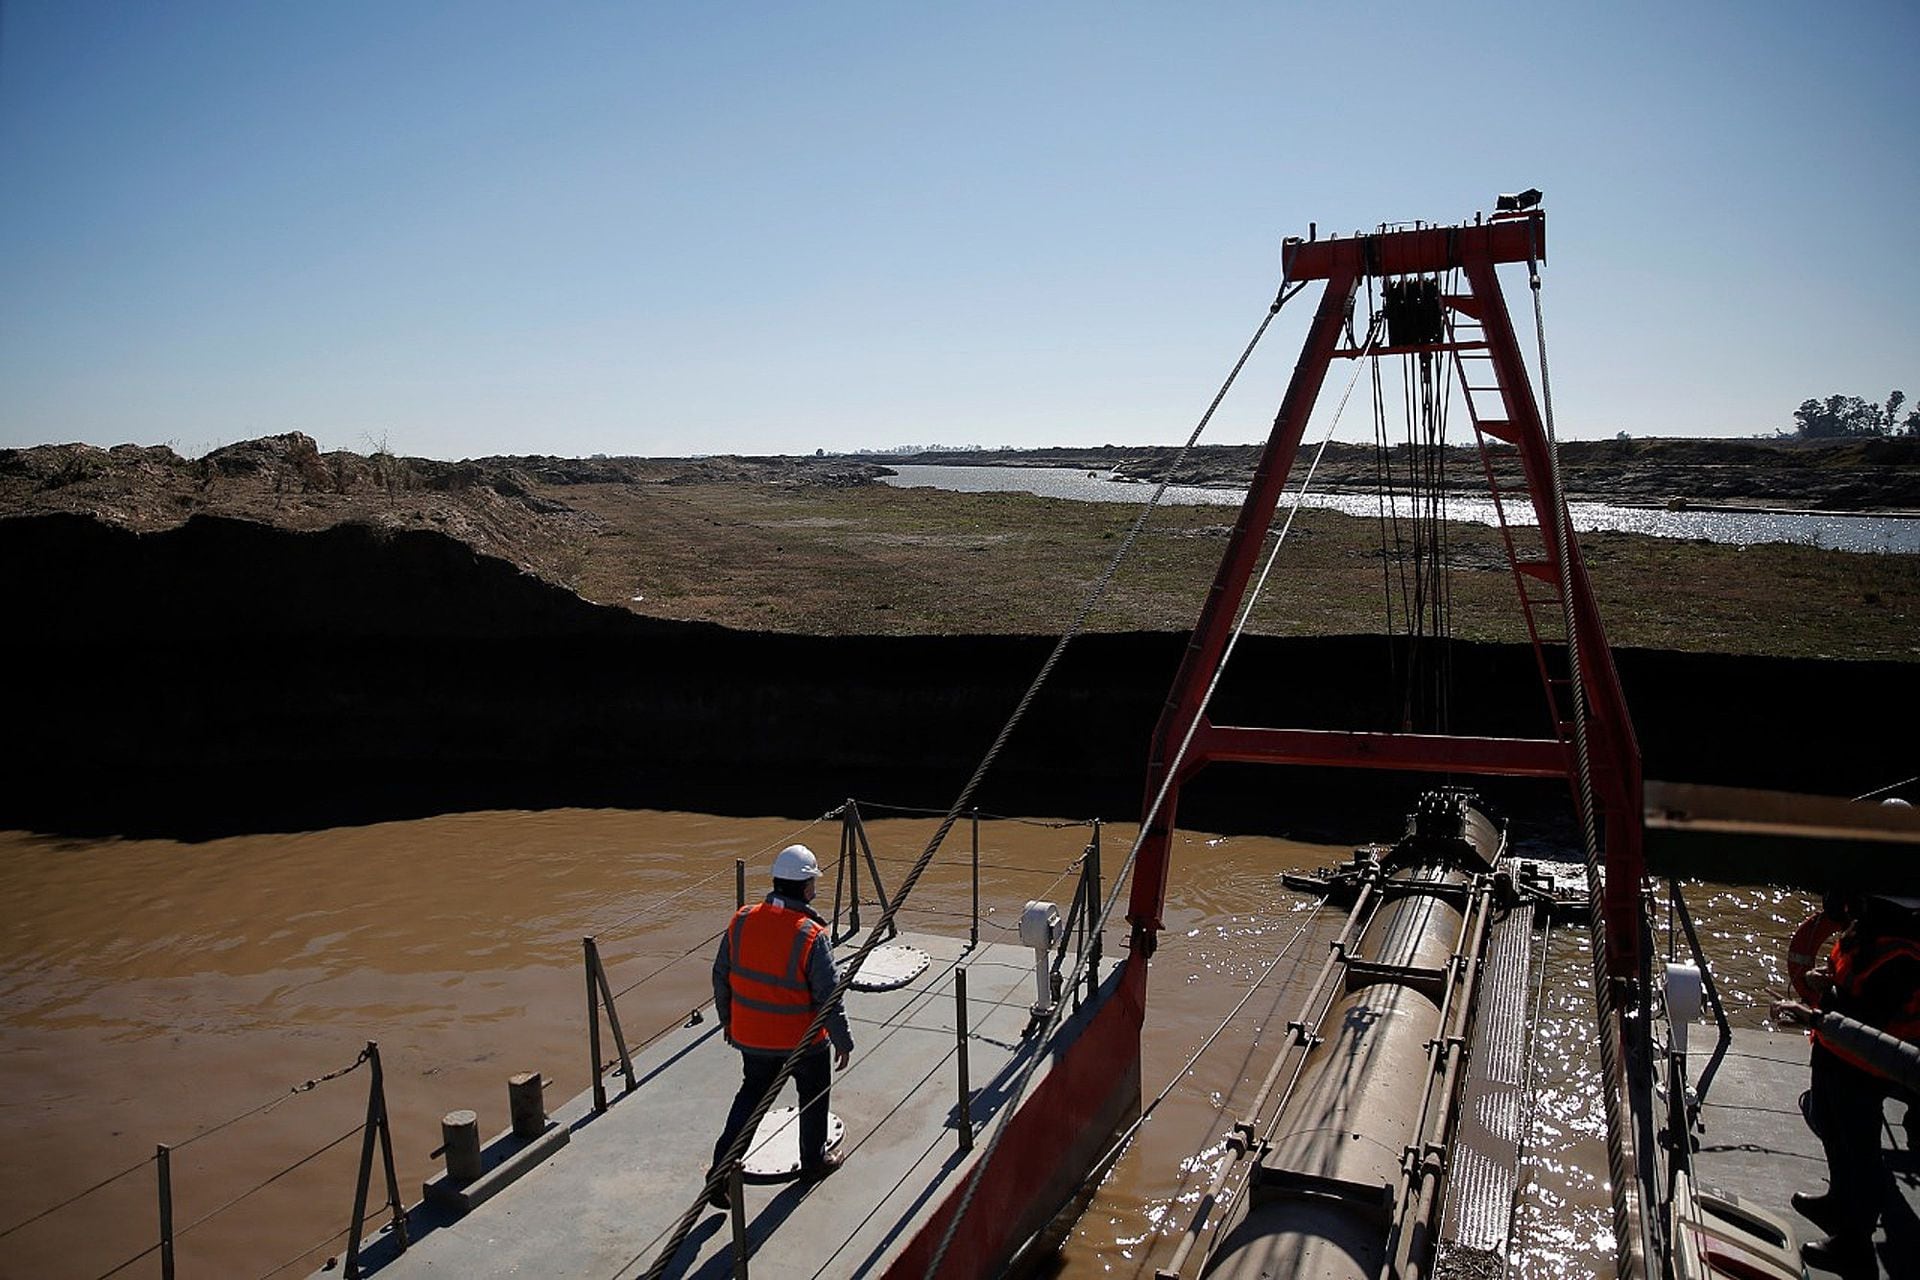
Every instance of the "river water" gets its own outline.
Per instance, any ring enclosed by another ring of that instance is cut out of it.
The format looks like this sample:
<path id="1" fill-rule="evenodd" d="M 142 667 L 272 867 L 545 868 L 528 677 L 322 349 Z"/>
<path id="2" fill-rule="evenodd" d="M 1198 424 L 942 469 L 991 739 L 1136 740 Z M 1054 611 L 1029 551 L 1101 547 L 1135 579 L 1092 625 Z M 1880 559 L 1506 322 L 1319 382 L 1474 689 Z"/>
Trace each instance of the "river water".
<path id="1" fill-rule="evenodd" d="M 305 1276 L 343 1248 L 369 1073 L 365 1065 L 302 1092 L 292 1089 L 353 1064 L 368 1039 L 380 1042 L 403 1194 L 416 1198 L 446 1110 L 475 1107 L 487 1134 L 505 1128 L 504 1076 L 540 1069 L 557 1101 L 588 1086 L 580 937 L 598 935 L 629 1040 L 645 1040 L 706 1000 L 711 946 L 734 898 L 733 859 L 758 867 L 794 837 L 835 849 L 838 825 L 674 813 L 565 810 L 475 813 L 352 828 L 185 843 L 0 833 L 0 1115 L 0 1278 L 96 1278 L 155 1241 L 155 1143 L 170 1143 L 181 1276 Z M 1058 1269 L 1063 1276 L 1150 1276 L 1193 1206 L 1222 1130 L 1257 1086 L 1278 1031 L 1295 1012 L 1338 921 L 1280 885 L 1280 872 L 1339 861 L 1349 850 L 1276 839 L 1185 834 L 1175 856 L 1164 940 L 1154 962 L 1142 1066 L 1147 1096 L 1172 1087 L 1074 1232 Z M 1553 938 L 1536 1061 L 1532 1161 L 1519 1213 L 1520 1276 L 1592 1275 L 1604 1263 L 1607 1225 L 1582 931 L 1564 930 Z M 1811 905 L 1794 890 L 1701 886 L 1691 896 L 1731 1001 L 1754 1006 L 1781 980 L 1777 941 Z M 984 936 L 1011 930 L 1027 897 L 1065 898 L 1088 829 L 1002 820 L 982 823 Z M 963 825 L 901 918 L 907 928 L 965 934 L 969 899 Z M 927 818 L 869 817 L 868 828 L 884 870 L 897 877 L 933 830 Z M 1284 947 L 1284 957 L 1190 1073 L 1175 1075 Z M 1134 829 L 1116 823 L 1103 832 L 1108 867 L 1118 865 Z M 123 1169 L 132 1172 L 25 1227 L 8 1229 Z M 117 1274 L 158 1276 L 155 1254 Z M 1392 836 L 1396 814 L 1354 839 Z"/>
<path id="2" fill-rule="evenodd" d="M 1785 512 L 1681 511 L 1577 501 L 1568 503 L 1576 531 L 1615 531 L 1744 545 L 1779 542 L 1846 551 L 1920 554 L 1920 518 Z M 1142 504 L 1153 493 L 1150 485 L 1115 481 L 1111 473 L 1091 473 L 1071 468 L 897 465 L 883 482 L 899 487 L 928 487 L 960 492 L 1022 492 L 1072 500 Z M 1374 518 L 1382 508 L 1374 493 L 1310 491 L 1302 501 L 1303 506 L 1338 510 L 1352 516 Z M 1173 485 L 1168 487 L 1163 504 L 1240 506 L 1246 497 L 1245 489 Z M 1497 518 L 1490 498 L 1455 495 L 1447 503 L 1449 519 L 1494 526 Z M 1506 504 L 1509 524 L 1533 524 L 1531 508 L 1523 503 Z M 1280 505 L 1291 506 L 1296 482 Z"/>

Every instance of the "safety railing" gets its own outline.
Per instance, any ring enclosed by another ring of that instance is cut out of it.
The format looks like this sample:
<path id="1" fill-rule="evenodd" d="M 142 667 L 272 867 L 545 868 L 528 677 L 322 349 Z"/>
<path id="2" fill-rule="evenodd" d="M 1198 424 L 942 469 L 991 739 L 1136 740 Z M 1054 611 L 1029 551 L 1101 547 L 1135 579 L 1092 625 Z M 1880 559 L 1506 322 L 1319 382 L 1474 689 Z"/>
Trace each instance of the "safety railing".
<path id="1" fill-rule="evenodd" d="M 153 1241 L 93 1277 L 106 1280 L 152 1258 L 164 1280 L 175 1280 L 182 1240 L 358 1136 L 360 1140 L 352 1207 L 345 1226 L 259 1274 L 256 1280 L 273 1280 L 330 1247 L 345 1246 L 326 1262 L 349 1278 L 361 1275 L 366 1247 L 377 1234 L 383 1251 L 404 1251 L 410 1242 L 378 1042 L 369 1041 L 352 1063 L 304 1082 L 177 1143 L 157 1143 L 152 1155 L 0 1229 L 0 1242 L 45 1222 L 57 1223 L 96 1196 L 152 1168 Z M 1093 995 L 1101 943 L 1096 927 L 1100 891 L 1099 822 L 1044 822 L 976 812 L 967 815 L 970 838 L 965 868 L 965 910 L 923 906 L 915 909 L 966 923 L 968 952 L 978 948 L 982 927 L 1015 931 L 1018 927 L 981 914 L 981 870 L 1003 877 L 1052 876 L 1032 897 L 1046 898 L 1070 876 L 1077 876 L 1071 905 L 1052 964 L 1056 983 L 1070 945 L 1094 957 L 1084 995 Z M 181 1222 L 181 1152 L 191 1146 L 364 1067 L 368 1069 L 367 1103 L 361 1120 L 207 1211 Z M 637 1041 L 629 1040 L 620 1018 L 619 1000 L 690 959 L 711 953 L 725 927 L 706 935 L 620 988 L 613 986 L 600 940 L 644 915 L 658 917 L 677 899 L 710 892 L 730 868 L 721 867 L 680 892 L 582 938 L 593 1107 L 605 1111 L 616 1066 L 623 1096 L 641 1086 L 633 1061 L 640 1052 L 667 1033 L 701 1021 L 700 1006 L 665 1021 Z M 778 843 L 789 843 L 825 820 L 840 823 L 832 923 L 837 941 L 862 930 L 862 905 L 877 904 L 884 916 L 895 905 L 886 888 L 884 867 L 909 860 L 878 853 L 867 827 L 866 812 L 931 817 L 905 807 L 858 803 L 851 799 Z M 1055 829 L 1091 826 L 1092 836 L 1078 857 L 1059 870 L 985 860 L 981 823 L 1010 822 Z M 973 1134 L 968 1046 L 972 1035 L 964 967 L 955 966 L 954 1126 L 961 1151 L 971 1149 Z M 737 858 L 731 867 L 735 908 L 747 903 L 747 858 Z M 614 1053 L 602 1058 L 609 1036 Z"/>
<path id="2" fill-rule="evenodd" d="M 359 1277 L 361 1249 L 369 1222 L 368 1205 L 376 1144 L 382 1158 L 386 1199 L 379 1212 L 392 1214 L 384 1230 L 392 1233 L 398 1250 L 408 1245 L 405 1211 L 398 1187 L 378 1043 L 369 1041 L 354 1061 L 341 1068 L 307 1080 L 258 1105 L 212 1125 L 182 1141 L 157 1144 L 153 1155 L 0 1230 L 1 1241 L 43 1221 L 53 1220 L 105 1190 L 153 1166 L 157 1228 L 155 1241 L 98 1274 L 95 1280 L 105 1280 L 156 1254 L 162 1280 L 175 1280 L 180 1240 L 359 1134 L 362 1143 L 352 1212 L 346 1227 L 260 1274 L 259 1280 L 270 1280 L 345 1236 L 348 1244 L 342 1259 L 344 1276 Z M 322 1085 L 355 1072 L 364 1065 L 370 1069 L 365 1120 L 183 1225 L 177 1221 L 174 1160 L 176 1153 L 250 1119 L 273 1110 L 292 1097 L 312 1092 Z"/>
<path id="3" fill-rule="evenodd" d="M 697 1006 L 662 1023 L 637 1042 L 628 1043 L 620 1017 L 618 1000 L 717 944 L 723 929 L 712 932 L 633 981 L 615 990 L 609 978 L 601 940 L 644 916 L 664 915 L 664 908 L 707 890 L 724 874 L 724 868 L 707 875 L 655 906 L 629 915 L 582 939 L 587 1006 L 589 1065 L 595 1113 L 602 1112 L 618 1098 L 608 1092 L 610 1083 L 621 1083 L 620 1098 L 640 1087 L 633 1059 L 642 1050 L 673 1030 L 697 1025 L 703 1016 Z M 1008 875 L 1047 875 L 1045 868 L 982 860 L 981 824 L 1005 822 L 1049 830 L 1090 827 L 1093 834 L 1080 856 L 1067 863 L 1032 897 L 1045 898 L 1070 877 L 1076 877 L 1073 902 L 1053 968 L 1057 979 L 1070 943 L 1077 944 L 1076 957 L 1091 951 L 1094 959 L 1085 989 L 1072 993 L 1076 1005 L 1095 991 L 1102 944 L 1096 928 L 1100 890 L 1100 820 L 1045 821 L 975 811 L 968 813 L 967 912 L 934 907 L 911 908 L 930 915 L 967 921 L 969 950 L 979 947 L 982 926 L 1012 933 L 1019 925 L 1003 923 L 981 914 L 981 870 Z M 912 858 L 877 853 L 866 824 L 868 812 L 912 818 L 939 816 L 936 811 L 851 799 L 747 858 L 733 860 L 734 907 L 747 905 L 748 864 L 826 822 L 838 822 L 838 849 L 834 862 L 833 910 L 828 919 L 836 944 L 860 932 L 862 903 L 876 903 L 884 915 L 892 905 L 882 868 L 894 864 L 911 865 Z M 889 937 L 898 934 L 897 925 L 889 925 Z M 606 1052 L 609 1037 L 615 1051 Z"/>

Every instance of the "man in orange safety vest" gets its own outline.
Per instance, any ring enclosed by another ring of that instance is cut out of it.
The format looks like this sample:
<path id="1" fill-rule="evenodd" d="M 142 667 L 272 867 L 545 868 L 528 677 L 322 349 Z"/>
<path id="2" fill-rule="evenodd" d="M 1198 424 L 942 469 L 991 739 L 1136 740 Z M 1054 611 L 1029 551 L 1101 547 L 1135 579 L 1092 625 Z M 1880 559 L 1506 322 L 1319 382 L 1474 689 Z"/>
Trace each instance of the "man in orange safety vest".
<path id="1" fill-rule="evenodd" d="M 744 1077 L 714 1151 L 712 1170 L 716 1172 L 761 1098 L 767 1093 L 786 1058 L 806 1039 L 809 1045 L 797 1061 L 793 1077 L 800 1099 L 799 1140 L 802 1180 L 818 1180 L 839 1166 L 839 1152 L 828 1148 L 829 1095 L 832 1067 L 846 1069 L 854 1046 L 843 1007 L 828 1001 L 839 980 L 825 921 L 811 908 L 820 871 L 816 857 L 805 845 L 794 844 L 780 851 L 772 865 L 773 890 L 762 902 L 737 909 L 721 939 L 711 973 L 717 1014 L 728 1042 L 741 1051 Z M 708 1198 L 715 1208 L 731 1207 L 724 1182 Z M 809 1038 L 806 1033 L 821 1008 L 829 1008 L 822 1026 Z M 828 1040 L 835 1051 L 829 1066 Z"/>
<path id="2" fill-rule="evenodd" d="M 1795 1193 L 1790 1197 L 1795 1210 L 1830 1231 L 1829 1237 L 1803 1245 L 1802 1260 L 1814 1266 L 1847 1274 L 1874 1271 L 1872 1235 L 1895 1190 L 1880 1150 L 1883 1105 L 1892 1085 L 1841 1042 L 1821 1032 L 1815 1010 L 1798 1001 L 1776 1002 L 1773 1013 L 1783 1022 L 1813 1025 L 1808 1118 L 1826 1153 L 1830 1186 L 1824 1194 Z M 1825 965 L 1808 972 L 1808 981 L 1819 998 L 1819 1013 L 1840 1014 L 1905 1041 L 1920 1041 L 1920 947 L 1909 902 L 1884 895 L 1828 894 L 1826 913 L 1847 926 L 1838 936 Z"/>

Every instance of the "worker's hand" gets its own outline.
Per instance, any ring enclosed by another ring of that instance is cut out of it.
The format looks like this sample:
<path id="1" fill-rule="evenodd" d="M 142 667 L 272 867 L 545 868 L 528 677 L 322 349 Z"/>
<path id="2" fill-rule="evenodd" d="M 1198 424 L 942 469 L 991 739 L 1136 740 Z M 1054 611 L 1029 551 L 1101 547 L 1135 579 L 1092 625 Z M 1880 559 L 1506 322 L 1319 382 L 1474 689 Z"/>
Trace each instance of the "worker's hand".
<path id="1" fill-rule="evenodd" d="M 1769 1009 L 1771 1017 L 1784 1026 L 1799 1026 L 1810 1025 L 1816 1016 L 1815 1011 L 1804 1003 L 1796 1000 L 1782 1000 L 1773 1002 Z"/>
<path id="2" fill-rule="evenodd" d="M 843 1071 L 847 1069 L 851 1055 L 851 1051 L 846 1049 L 836 1049 L 834 1064 L 836 1070 Z"/>

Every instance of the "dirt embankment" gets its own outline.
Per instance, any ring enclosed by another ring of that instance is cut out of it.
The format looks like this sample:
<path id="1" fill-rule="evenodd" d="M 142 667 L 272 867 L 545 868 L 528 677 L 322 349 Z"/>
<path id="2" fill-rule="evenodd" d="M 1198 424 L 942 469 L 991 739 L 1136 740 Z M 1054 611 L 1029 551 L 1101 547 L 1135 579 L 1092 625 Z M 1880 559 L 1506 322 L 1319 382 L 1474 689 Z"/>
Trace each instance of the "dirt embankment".
<path id="1" fill-rule="evenodd" d="M 1634 439 L 1566 442 L 1561 448 L 1564 480 L 1571 498 L 1633 504 L 1808 510 L 1841 512 L 1920 511 L 1920 439 L 1902 437 L 1849 441 Z M 967 451 L 918 454 L 894 459 L 906 463 L 1067 467 L 1112 472 L 1131 481 L 1156 482 L 1168 474 L 1179 485 L 1247 487 L 1259 456 L 1259 445 L 1202 445 L 1175 466 L 1174 448 L 1124 448 Z M 1396 447 L 1384 461 L 1372 446 L 1334 443 L 1321 460 L 1315 483 L 1324 488 L 1372 490 L 1382 472 L 1402 477 L 1409 473 L 1405 446 Z M 1445 469 L 1472 492 L 1482 487 L 1480 460 L 1472 447 L 1450 448 Z"/>
<path id="2" fill-rule="evenodd" d="M 460 809 L 606 805 L 812 815 L 846 794 L 938 808 L 949 803 L 1052 646 L 1049 637 L 996 635 L 806 636 L 662 621 L 592 604 L 435 532 L 346 525 L 306 534 L 216 518 L 142 536 L 83 517 L 52 515 L 0 521 L 0 560 L 9 601 L 34 623 L 0 637 L 10 708 L 27 750 L 0 794 L 0 826 L 191 835 L 326 825 Z M 1881 735 L 1865 727 L 1908 725 L 1920 711 L 1920 663 L 1846 662 L 1623 649 L 1617 653 L 1650 776 L 1852 794 L 1889 780 Z M 1088 634 L 1073 645 L 977 798 L 988 811 L 1078 816 L 1134 813 L 1149 733 L 1185 644 L 1179 632 Z M 1354 728 L 1391 727 L 1402 712 L 1382 636 L 1249 637 L 1220 690 L 1215 711 L 1223 722 Z M 1417 780 L 1268 770 L 1257 786 L 1228 768 L 1210 771 L 1181 803 L 1190 822 L 1220 830 L 1294 822 L 1343 800 L 1400 806 Z M 1529 648 L 1460 642 L 1453 651 L 1455 729 L 1497 735 L 1538 733 L 1543 712 Z M 1526 802 L 1520 787 L 1500 790 L 1505 804 Z"/>
<path id="3" fill-rule="evenodd" d="M 684 461 L 613 458 L 506 457 L 447 462 L 381 453 L 323 452 L 303 433 L 288 433 L 224 446 L 196 459 L 184 459 L 166 447 L 62 445 L 0 450 L 0 517 L 54 513 L 84 515 L 139 533 L 169 529 L 199 514 L 249 520 L 289 530 L 318 530 L 342 524 L 362 524 L 383 530 L 432 529 L 554 582 L 570 585 L 578 571 L 582 547 L 601 531 L 601 521 L 566 500 L 567 489 L 585 485 L 662 486 L 708 483 L 845 486 L 866 483 L 885 470 L 877 465 L 839 459 L 723 458 Z"/>

